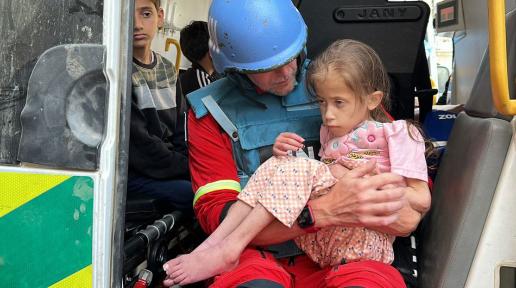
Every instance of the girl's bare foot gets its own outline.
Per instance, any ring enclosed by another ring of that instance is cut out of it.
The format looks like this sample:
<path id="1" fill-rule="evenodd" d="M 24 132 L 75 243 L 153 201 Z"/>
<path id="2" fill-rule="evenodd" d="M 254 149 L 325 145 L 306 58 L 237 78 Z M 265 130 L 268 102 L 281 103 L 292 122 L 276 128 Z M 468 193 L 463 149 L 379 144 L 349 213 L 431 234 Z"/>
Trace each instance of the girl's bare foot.
<path id="1" fill-rule="evenodd" d="M 237 266 L 240 253 L 231 250 L 230 245 L 224 245 L 220 243 L 209 249 L 200 250 L 192 253 L 180 256 L 168 262 L 164 265 L 164 269 L 167 274 L 167 278 L 164 282 L 164 286 L 175 284 L 185 285 L 206 279 L 230 270 Z"/>

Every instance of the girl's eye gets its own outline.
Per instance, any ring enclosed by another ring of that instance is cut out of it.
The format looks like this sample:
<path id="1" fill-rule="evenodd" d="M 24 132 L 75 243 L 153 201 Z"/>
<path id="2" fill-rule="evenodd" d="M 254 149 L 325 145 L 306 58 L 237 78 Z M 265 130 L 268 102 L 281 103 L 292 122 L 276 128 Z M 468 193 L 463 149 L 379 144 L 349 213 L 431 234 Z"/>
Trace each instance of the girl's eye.
<path id="1" fill-rule="evenodd" d="M 343 106 L 345 103 L 345 101 L 340 100 L 336 100 L 335 103 L 336 106 L 339 107 Z"/>
<path id="2" fill-rule="evenodd" d="M 324 104 L 325 102 L 325 100 L 321 99 L 317 99 L 317 102 L 320 104 Z"/>

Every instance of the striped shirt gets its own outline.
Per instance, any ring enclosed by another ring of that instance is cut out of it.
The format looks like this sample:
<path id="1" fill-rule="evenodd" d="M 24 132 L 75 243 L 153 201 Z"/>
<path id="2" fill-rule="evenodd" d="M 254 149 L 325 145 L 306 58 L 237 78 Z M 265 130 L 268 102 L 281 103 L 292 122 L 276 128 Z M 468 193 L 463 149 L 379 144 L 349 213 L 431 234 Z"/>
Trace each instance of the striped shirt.
<path id="1" fill-rule="evenodd" d="M 184 123 L 186 115 L 186 105 L 180 89 L 176 85 L 177 75 L 174 65 L 157 53 L 153 53 L 153 60 L 151 64 L 144 64 L 135 59 L 133 61 L 131 118 L 129 159 L 129 175 L 142 175 L 156 179 L 189 179 Z"/>
<path id="2" fill-rule="evenodd" d="M 192 64 L 192 67 L 180 74 L 179 79 L 180 77 L 181 86 L 184 96 L 200 88 L 204 87 L 208 85 L 219 78 L 218 74 L 215 73 L 211 75 L 206 72 L 201 66 L 196 64 Z"/>

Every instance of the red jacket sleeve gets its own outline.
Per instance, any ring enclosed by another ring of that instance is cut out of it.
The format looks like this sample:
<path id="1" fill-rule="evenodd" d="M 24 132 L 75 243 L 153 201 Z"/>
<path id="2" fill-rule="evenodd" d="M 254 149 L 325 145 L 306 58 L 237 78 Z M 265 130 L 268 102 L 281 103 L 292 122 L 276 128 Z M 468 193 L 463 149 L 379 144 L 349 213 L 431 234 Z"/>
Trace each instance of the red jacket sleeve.
<path id="1" fill-rule="evenodd" d="M 237 175 L 235 163 L 233 159 L 232 146 L 230 138 L 220 127 L 210 114 L 197 120 L 194 114 L 190 109 L 188 117 L 188 140 L 189 164 L 191 173 L 193 190 L 196 194 L 194 202 L 194 211 L 201 226 L 206 233 L 210 233 L 217 228 L 220 222 L 220 215 L 227 203 L 235 200 L 240 190 L 239 180 Z"/>

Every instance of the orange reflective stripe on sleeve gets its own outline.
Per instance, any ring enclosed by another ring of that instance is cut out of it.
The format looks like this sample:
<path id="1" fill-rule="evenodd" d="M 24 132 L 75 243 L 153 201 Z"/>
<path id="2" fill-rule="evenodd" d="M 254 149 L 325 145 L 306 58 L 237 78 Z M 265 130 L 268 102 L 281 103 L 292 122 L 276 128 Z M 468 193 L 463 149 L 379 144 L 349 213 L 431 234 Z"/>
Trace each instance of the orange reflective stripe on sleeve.
<path id="1" fill-rule="evenodd" d="M 234 180 L 221 180 L 213 182 L 212 182 L 205 185 L 199 188 L 195 193 L 195 195 L 193 203 L 195 205 L 196 201 L 202 196 L 211 192 L 222 190 L 235 190 L 238 194 L 241 190 L 241 188 L 240 183 Z"/>

